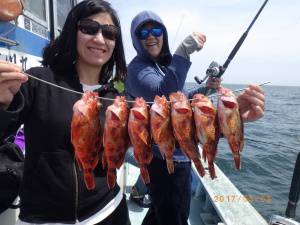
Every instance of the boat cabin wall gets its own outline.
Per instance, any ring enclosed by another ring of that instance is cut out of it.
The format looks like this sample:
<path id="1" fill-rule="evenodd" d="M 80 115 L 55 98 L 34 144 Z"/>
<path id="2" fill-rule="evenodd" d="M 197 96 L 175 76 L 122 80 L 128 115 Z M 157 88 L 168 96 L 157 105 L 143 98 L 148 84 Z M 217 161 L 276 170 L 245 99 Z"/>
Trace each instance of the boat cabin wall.
<path id="1" fill-rule="evenodd" d="M 70 10 L 77 2 L 76 0 L 71 0 L 67 1 L 63 0 L 42 0 L 38 1 L 34 0 L 26 0 L 24 3 L 24 12 L 14 21 L 4 22 L 6 21 L 0 21 L 0 59 L 3 60 L 15 63 L 22 66 L 23 70 L 29 69 L 30 67 L 39 66 L 42 58 L 43 49 L 51 40 L 56 38 L 60 33 L 67 15 Z"/>

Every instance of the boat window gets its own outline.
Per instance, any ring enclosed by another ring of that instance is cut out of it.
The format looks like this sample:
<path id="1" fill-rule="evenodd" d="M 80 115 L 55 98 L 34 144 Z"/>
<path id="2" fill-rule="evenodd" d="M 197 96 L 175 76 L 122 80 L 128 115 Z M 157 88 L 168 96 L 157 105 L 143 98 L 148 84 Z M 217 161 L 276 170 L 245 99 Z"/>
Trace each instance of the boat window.
<path id="1" fill-rule="evenodd" d="M 61 32 L 61 30 L 65 22 L 67 16 L 69 12 L 73 6 L 73 0 L 57 0 L 57 12 L 58 28 Z"/>
<path id="2" fill-rule="evenodd" d="M 29 12 L 39 19 L 43 21 L 46 21 L 46 5 L 45 0 L 38 0 L 40 1 L 32 0 L 27 0 L 23 2 L 25 3 L 24 6 L 25 10 Z"/>

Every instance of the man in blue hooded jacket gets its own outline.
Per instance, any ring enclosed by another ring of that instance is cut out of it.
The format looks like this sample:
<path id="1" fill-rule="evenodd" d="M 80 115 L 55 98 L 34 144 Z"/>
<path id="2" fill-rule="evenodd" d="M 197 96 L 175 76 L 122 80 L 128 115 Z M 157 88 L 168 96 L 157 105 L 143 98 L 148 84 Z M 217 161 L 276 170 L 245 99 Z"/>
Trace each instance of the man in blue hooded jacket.
<path id="1" fill-rule="evenodd" d="M 138 14 L 133 20 L 131 26 L 131 33 L 133 44 L 138 54 L 130 63 L 128 67 L 128 76 L 124 86 L 129 99 L 133 99 L 138 96 L 142 96 L 147 101 L 153 101 L 155 95 L 168 95 L 172 92 L 183 89 L 187 74 L 191 64 L 189 57 L 191 53 L 202 48 L 206 38 L 203 34 L 196 32 L 186 38 L 176 51 L 172 58 L 169 48 L 167 31 L 161 19 L 154 13 L 149 11 L 145 11 Z M 168 174 L 165 163 L 156 145 L 154 145 L 153 150 L 154 158 L 149 168 L 150 179 L 151 181 L 149 186 L 151 198 L 153 202 L 143 223 L 144 224 L 187 224 L 190 200 L 191 167 L 190 160 L 177 148 L 174 154 L 175 168 L 175 172 L 172 176 Z"/>
<path id="2" fill-rule="evenodd" d="M 137 52 L 137 56 L 128 64 L 128 74 L 125 83 L 125 91 L 129 100 L 133 100 L 137 97 L 142 97 L 148 102 L 153 102 L 155 95 L 163 96 L 161 95 L 169 96 L 170 93 L 183 89 L 187 74 L 191 64 L 190 59 L 190 54 L 202 48 L 206 40 L 205 35 L 195 32 L 183 40 L 172 57 L 169 48 L 167 30 L 159 16 L 150 11 L 143 11 L 134 18 L 131 25 L 131 34 L 133 45 Z M 159 151 L 158 146 L 153 144 L 152 149 L 154 157 L 148 168 L 151 183 L 148 186 L 150 193 L 152 203 L 142 224 L 161 225 L 187 225 L 190 207 L 191 187 L 191 161 L 183 154 L 179 148 L 176 148 L 173 158 L 175 169 L 173 174 L 169 175 L 166 164 Z M 259 86 L 249 86 L 247 91 L 240 96 L 239 103 L 244 120 L 255 120 L 263 116 L 264 108 L 264 95 Z M 198 92 L 204 93 L 210 88 L 217 88 L 220 84 L 220 80 L 211 80 L 210 78 L 208 88 L 199 88 L 186 93 L 189 97 Z"/>

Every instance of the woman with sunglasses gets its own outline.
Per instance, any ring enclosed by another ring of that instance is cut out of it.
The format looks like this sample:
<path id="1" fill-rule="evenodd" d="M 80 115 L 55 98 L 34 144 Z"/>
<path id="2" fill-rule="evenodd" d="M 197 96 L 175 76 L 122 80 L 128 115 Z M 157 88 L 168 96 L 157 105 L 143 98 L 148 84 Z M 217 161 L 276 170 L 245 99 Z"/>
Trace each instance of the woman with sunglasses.
<path id="1" fill-rule="evenodd" d="M 74 151 L 71 141 L 71 121 L 73 113 L 73 105 L 81 96 L 49 85 L 30 78 L 23 74 L 19 66 L 0 60 L 0 140 L 15 131 L 23 123 L 26 143 L 26 150 L 24 176 L 20 192 L 21 205 L 18 225 L 44 224 L 49 225 L 69 224 L 92 225 L 125 225 L 130 224 L 126 200 L 117 183 L 114 188 L 109 189 L 106 180 L 106 171 L 102 168 L 101 159 L 94 171 L 95 181 L 95 189 L 87 190 L 83 177 L 83 172 L 79 169 L 74 156 Z M 55 84 L 80 92 L 87 91 L 98 91 L 99 96 L 113 98 L 120 94 L 114 87 L 114 82 L 123 80 L 127 72 L 122 41 L 120 23 L 117 15 L 108 2 L 100 0 L 85 0 L 74 7 L 68 15 L 60 36 L 44 49 L 43 60 L 43 67 L 30 68 L 26 73 Z M 100 115 L 101 124 L 104 124 L 105 108 L 113 102 L 103 100 Z"/>
<path id="2" fill-rule="evenodd" d="M 159 16 L 150 11 L 144 11 L 135 16 L 131 24 L 131 34 L 133 45 L 137 52 L 137 56 L 128 64 L 128 74 L 125 81 L 125 91 L 129 99 L 141 96 L 148 102 L 153 102 L 155 95 L 163 96 L 161 95 L 169 96 L 170 93 L 183 89 L 188 71 L 191 64 L 189 55 L 202 48 L 206 38 L 203 34 L 196 32 L 186 38 L 179 46 L 172 57 L 169 48 L 167 30 Z M 149 189 L 152 203 L 143 221 L 142 225 L 164 225 L 168 224 L 177 225 L 187 225 L 189 215 L 191 192 L 191 164 L 189 159 L 183 154 L 179 148 L 176 148 L 173 158 L 175 167 L 174 173 L 170 175 L 166 167 L 166 164 L 161 155 L 157 145 L 153 145 L 152 149 L 154 157 L 148 168 L 150 179 Z M 264 95 L 259 86 L 249 86 L 248 90 L 239 97 L 239 102 L 243 115 L 244 120 L 255 120 L 263 116 L 264 108 Z M 206 86 L 212 88 L 217 88 L 220 84 L 220 80 L 216 80 Z M 191 95 L 198 92 L 205 93 L 206 89 L 198 89 L 186 94 Z"/>

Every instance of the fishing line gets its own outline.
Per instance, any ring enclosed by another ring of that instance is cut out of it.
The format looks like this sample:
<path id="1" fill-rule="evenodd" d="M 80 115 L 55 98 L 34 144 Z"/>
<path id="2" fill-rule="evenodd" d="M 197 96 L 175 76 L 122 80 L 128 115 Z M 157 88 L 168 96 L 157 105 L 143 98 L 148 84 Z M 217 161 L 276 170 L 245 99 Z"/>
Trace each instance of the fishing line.
<path id="1" fill-rule="evenodd" d="M 72 89 L 66 88 L 55 84 L 44 80 L 31 75 L 24 72 L 21 72 L 25 75 L 31 78 L 47 84 L 54 87 L 70 92 L 75 93 L 81 95 L 85 94 L 82 92 L 76 91 Z M 115 99 L 110 98 L 100 97 L 98 96 L 99 99 L 105 100 L 109 100 L 113 101 Z M 129 102 L 131 101 L 126 101 Z"/>
<path id="2" fill-rule="evenodd" d="M 66 88 L 55 84 L 44 80 L 31 75 L 24 72 L 21 72 L 25 75 L 31 78 L 47 84 L 54 87 L 70 92 L 75 93 L 81 95 L 85 94 L 82 92 L 76 91 L 72 89 Z M 115 100 L 112 98 L 107 98 L 98 96 L 97 98 L 104 100 L 113 101 Z M 241 89 L 237 89 L 232 91 L 233 93 L 242 91 L 246 89 L 247 88 L 243 88 Z M 221 94 L 215 94 L 213 95 L 207 96 L 211 98 L 221 96 Z M 267 82 L 263 83 L 258 85 L 259 86 L 263 86 L 270 83 L 271 82 Z M 134 101 L 126 100 L 128 101 L 127 102 L 132 103 L 136 102 Z M 145 102 L 148 104 L 152 104 L 155 102 Z M 189 99 L 187 100 L 192 101 L 196 100 L 198 99 Z M 170 103 L 171 103 L 171 101 L 167 101 Z"/>
<path id="3" fill-rule="evenodd" d="M 213 94 L 211 95 L 207 96 L 211 98 L 220 96 L 223 94 Z M 234 93 L 235 92 L 239 92 L 245 90 L 245 88 L 241 88 L 243 89 L 238 89 L 231 91 Z M 259 86 L 263 86 L 267 84 L 270 84 L 272 82 L 265 82 L 258 85 Z M 194 100 L 196 99 L 191 99 Z"/>
<path id="4" fill-rule="evenodd" d="M 184 21 L 185 13 L 183 13 L 180 20 L 179 25 L 177 28 L 173 42 L 171 49 L 172 53 L 173 52 L 175 43 L 180 29 L 182 25 L 183 19 Z"/>

